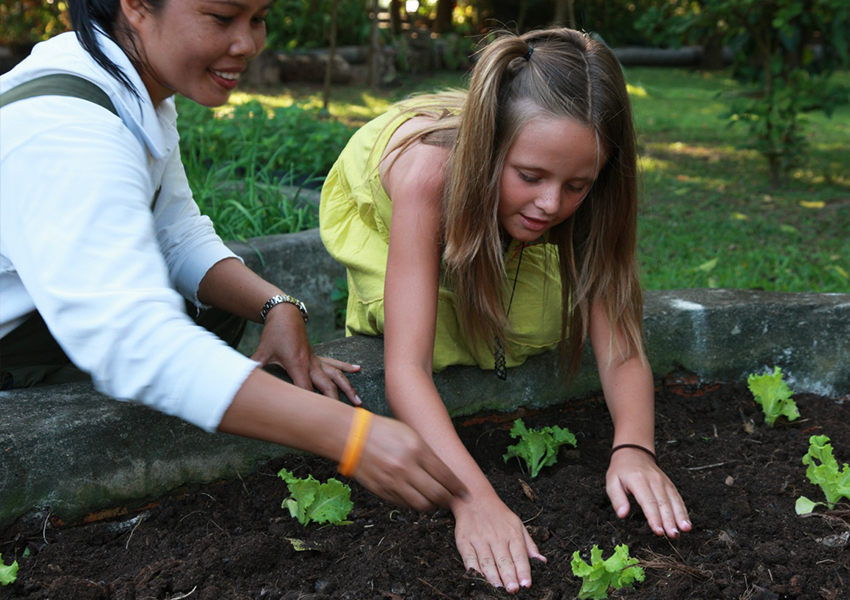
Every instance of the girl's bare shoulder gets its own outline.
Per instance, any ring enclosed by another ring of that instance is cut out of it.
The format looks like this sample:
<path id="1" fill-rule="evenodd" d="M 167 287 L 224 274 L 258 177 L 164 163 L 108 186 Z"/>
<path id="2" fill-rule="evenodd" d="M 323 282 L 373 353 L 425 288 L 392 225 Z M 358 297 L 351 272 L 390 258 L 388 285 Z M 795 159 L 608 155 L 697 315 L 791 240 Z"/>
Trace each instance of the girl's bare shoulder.
<path id="1" fill-rule="evenodd" d="M 450 153 L 449 148 L 422 142 L 418 140 L 406 145 L 407 140 L 432 124 L 432 120 L 426 117 L 414 117 L 401 125 L 392 135 L 382 157 L 380 172 L 382 185 L 391 199 L 395 200 L 397 196 L 439 197 L 442 192 L 444 180 L 444 169 Z"/>

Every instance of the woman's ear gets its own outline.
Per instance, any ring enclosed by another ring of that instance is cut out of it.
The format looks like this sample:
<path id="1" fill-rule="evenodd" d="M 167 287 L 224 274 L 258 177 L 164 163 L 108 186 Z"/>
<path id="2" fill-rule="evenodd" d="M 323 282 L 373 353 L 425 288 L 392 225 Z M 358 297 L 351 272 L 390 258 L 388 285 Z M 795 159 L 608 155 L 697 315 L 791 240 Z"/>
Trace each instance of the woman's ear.
<path id="1" fill-rule="evenodd" d="M 137 32 L 141 27 L 143 22 L 149 15 L 149 10 L 144 0 L 121 0 L 121 12 L 128 25 Z"/>

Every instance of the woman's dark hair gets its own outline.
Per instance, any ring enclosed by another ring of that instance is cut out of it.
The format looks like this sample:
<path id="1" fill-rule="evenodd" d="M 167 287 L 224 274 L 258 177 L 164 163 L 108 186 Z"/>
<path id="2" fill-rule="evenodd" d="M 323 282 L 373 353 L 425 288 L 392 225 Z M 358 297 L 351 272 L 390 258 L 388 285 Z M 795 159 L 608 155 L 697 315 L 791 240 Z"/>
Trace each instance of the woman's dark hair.
<path id="1" fill-rule="evenodd" d="M 82 47 L 89 53 L 96 62 L 137 97 L 139 93 L 129 78 L 122 69 L 108 58 L 98 44 L 95 32 L 98 28 L 123 48 L 124 44 L 120 44 L 116 36 L 119 27 L 127 27 L 120 24 L 118 19 L 121 11 L 121 0 L 68 0 L 70 19 L 77 38 Z M 165 0 L 142 0 L 151 10 L 155 10 L 161 6 Z M 132 45 L 133 36 L 130 31 L 126 37 Z M 128 54 L 134 62 L 133 56 Z"/>

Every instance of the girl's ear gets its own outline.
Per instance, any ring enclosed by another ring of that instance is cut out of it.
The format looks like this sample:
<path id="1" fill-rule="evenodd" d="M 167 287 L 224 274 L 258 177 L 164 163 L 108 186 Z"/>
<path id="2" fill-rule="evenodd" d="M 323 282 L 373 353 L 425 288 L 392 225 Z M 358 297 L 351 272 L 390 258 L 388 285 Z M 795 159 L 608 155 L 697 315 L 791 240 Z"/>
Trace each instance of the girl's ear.
<path id="1" fill-rule="evenodd" d="M 121 11 L 128 24 L 134 30 L 138 31 L 142 25 L 143 21 L 149 16 L 149 10 L 143 0 L 121 0 Z"/>

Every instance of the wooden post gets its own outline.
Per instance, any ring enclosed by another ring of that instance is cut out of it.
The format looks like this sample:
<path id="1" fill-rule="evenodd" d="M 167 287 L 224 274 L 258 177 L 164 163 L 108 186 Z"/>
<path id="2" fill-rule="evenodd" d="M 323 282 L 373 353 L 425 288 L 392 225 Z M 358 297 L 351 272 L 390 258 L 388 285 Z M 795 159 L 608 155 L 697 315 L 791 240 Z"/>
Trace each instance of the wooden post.
<path id="1" fill-rule="evenodd" d="M 329 100 L 332 81 L 333 67 L 336 49 L 338 10 L 338 0 L 333 0 L 332 4 L 331 25 L 329 44 L 329 48 L 328 63 L 326 67 L 323 94 L 323 109 L 328 112 L 329 106 Z"/>

